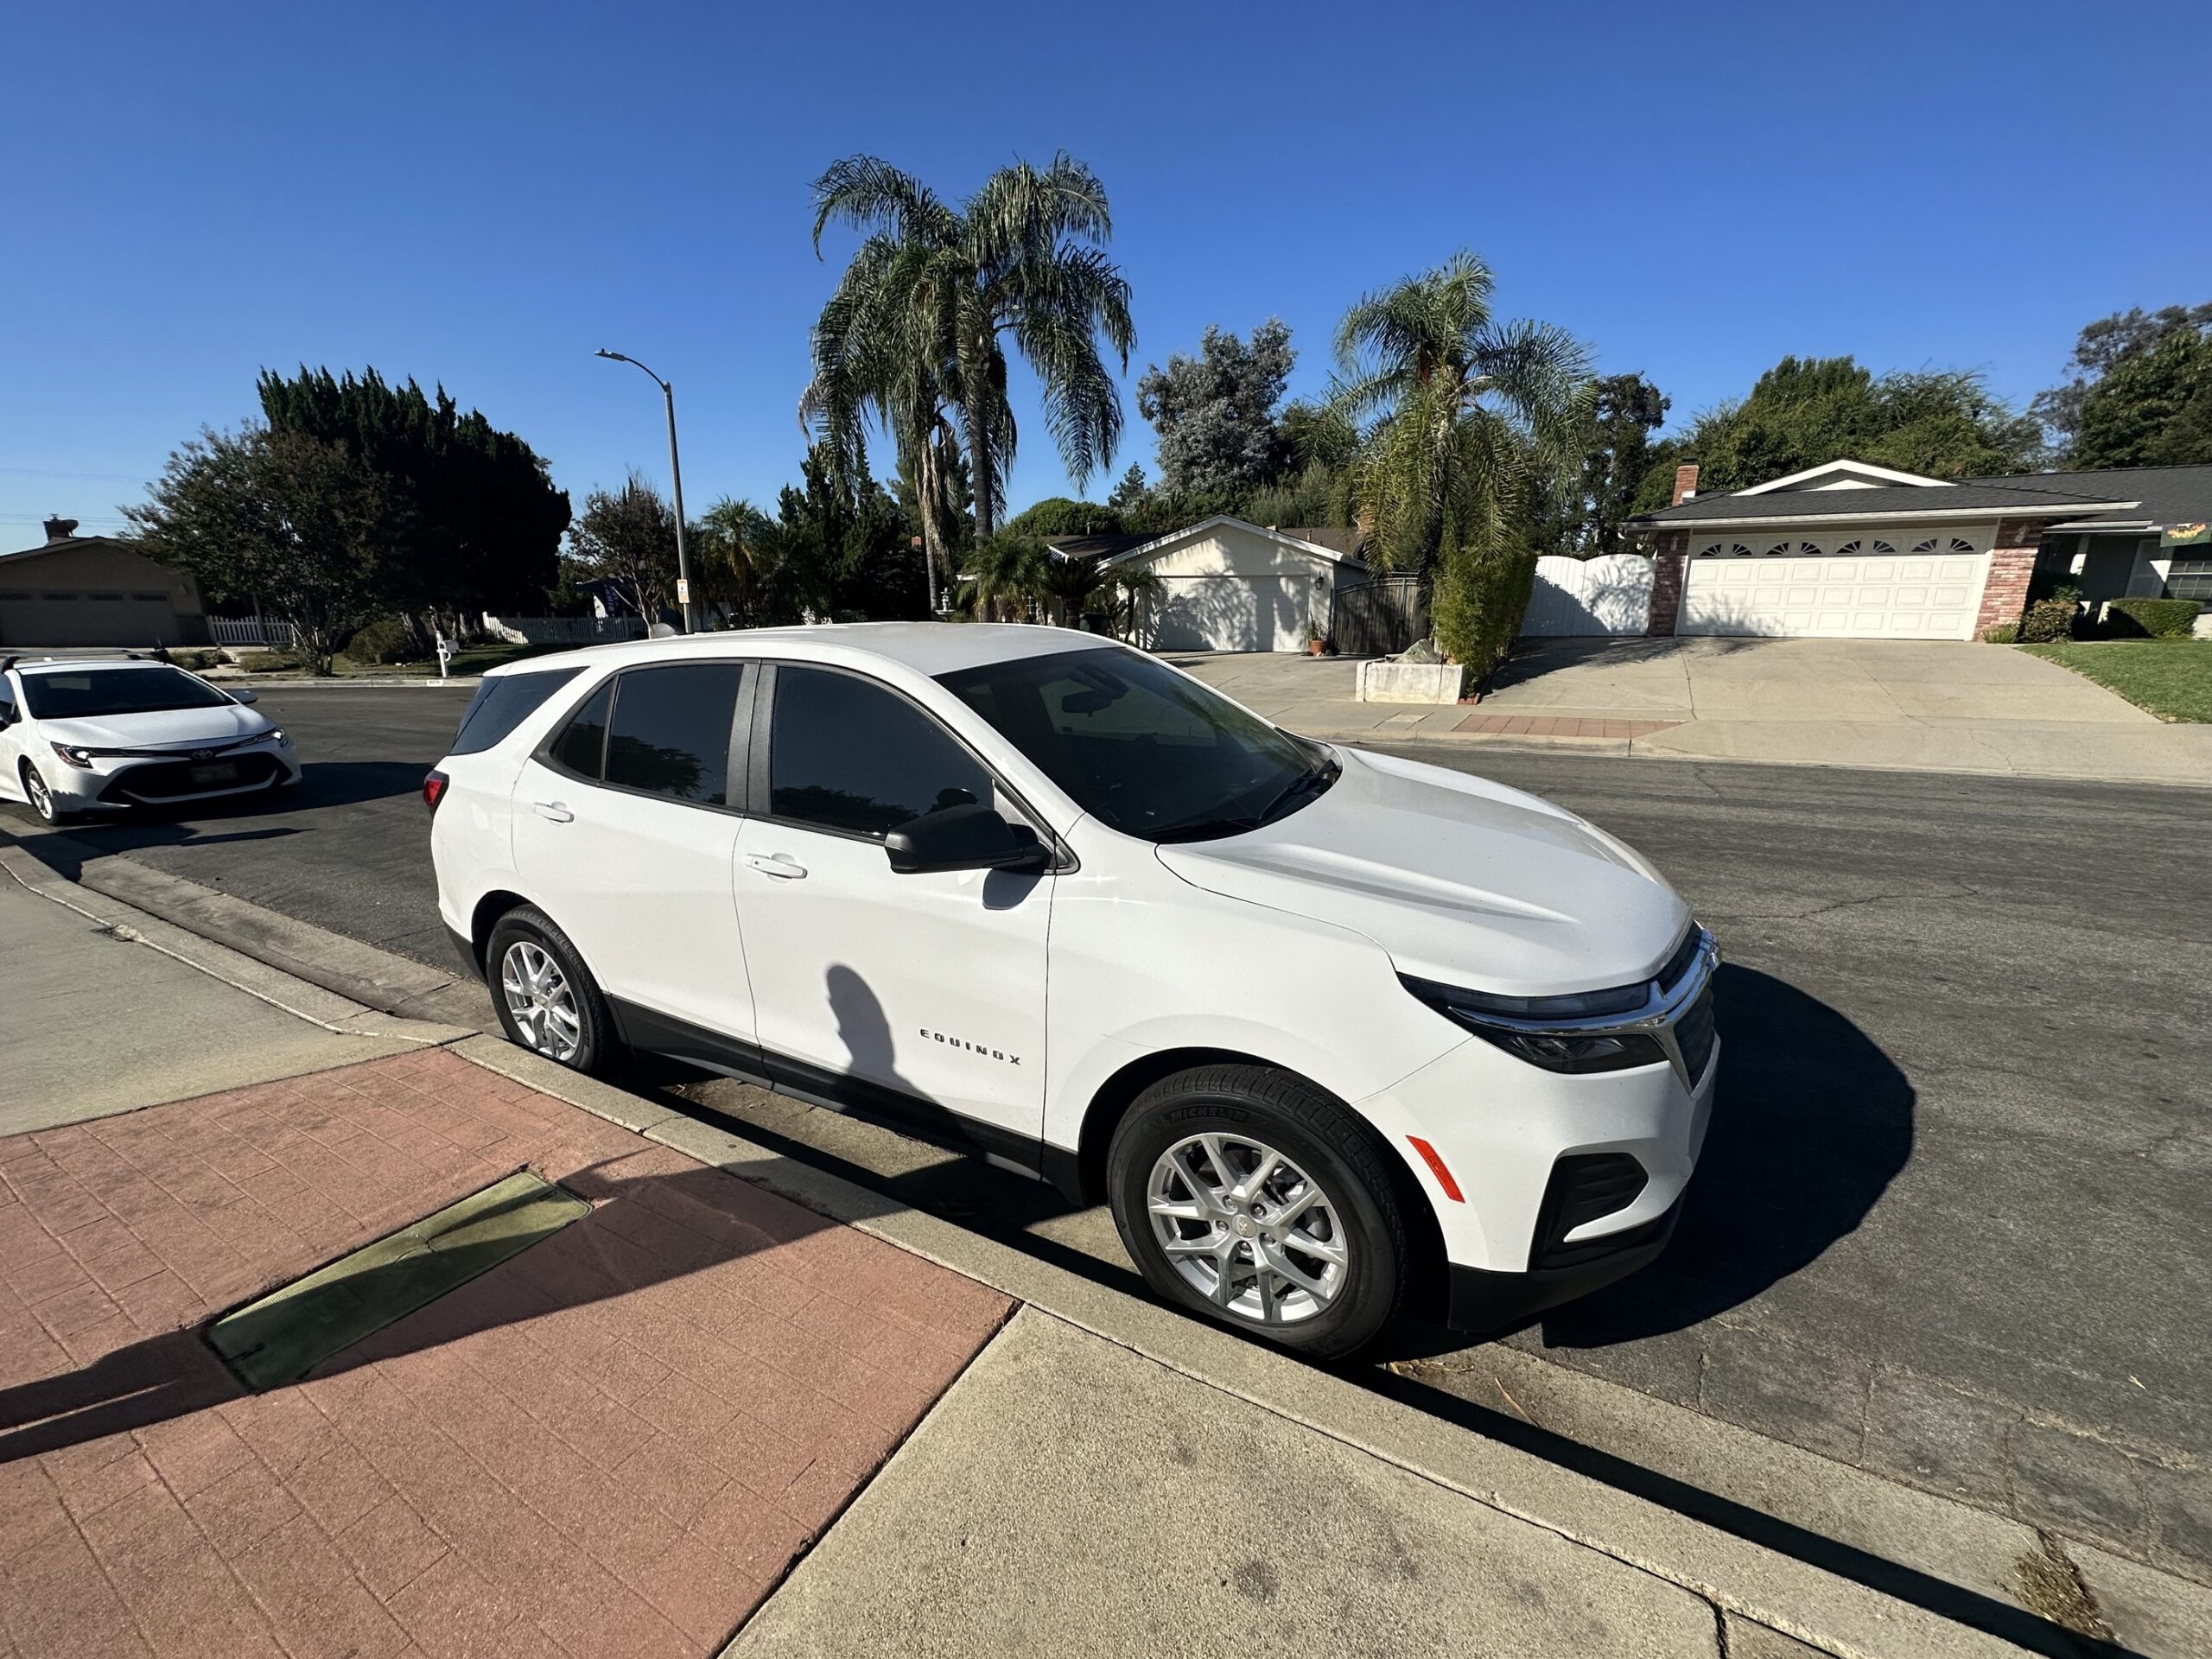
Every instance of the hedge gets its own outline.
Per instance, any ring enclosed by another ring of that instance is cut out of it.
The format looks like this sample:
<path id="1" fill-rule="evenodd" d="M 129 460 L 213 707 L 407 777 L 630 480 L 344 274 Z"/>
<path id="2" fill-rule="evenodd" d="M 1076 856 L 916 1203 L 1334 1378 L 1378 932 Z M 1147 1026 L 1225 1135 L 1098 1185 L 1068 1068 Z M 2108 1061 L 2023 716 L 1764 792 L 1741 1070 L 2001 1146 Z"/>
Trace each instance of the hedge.
<path id="1" fill-rule="evenodd" d="M 2051 598 L 2039 601 L 2027 607 L 2018 626 L 2017 639 L 2019 643 L 2047 643 L 2070 639 L 2079 607 L 2073 599 Z"/>
<path id="2" fill-rule="evenodd" d="M 2105 630 L 2111 638 L 2167 638 L 2189 636 L 2195 619 L 2202 607 L 2198 601 L 2188 599 L 2128 598 L 2112 601 L 2106 608 Z"/>

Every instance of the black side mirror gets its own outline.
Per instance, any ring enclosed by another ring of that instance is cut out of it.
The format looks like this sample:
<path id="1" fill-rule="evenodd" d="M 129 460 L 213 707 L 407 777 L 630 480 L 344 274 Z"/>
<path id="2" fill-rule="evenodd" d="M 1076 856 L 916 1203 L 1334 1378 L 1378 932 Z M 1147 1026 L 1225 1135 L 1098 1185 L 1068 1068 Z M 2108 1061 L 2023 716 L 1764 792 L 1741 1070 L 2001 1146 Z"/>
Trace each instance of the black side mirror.
<path id="1" fill-rule="evenodd" d="M 917 817 L 886 834 L 884 845 L 891 868 L 894 873 L 910 874 L 978 869 L 995 869 L 1041 872 L 1052 861 L 1050 851 L 1027 826 L 1013 824 L 988 807 L 972 803 L 950 806 Z"/>

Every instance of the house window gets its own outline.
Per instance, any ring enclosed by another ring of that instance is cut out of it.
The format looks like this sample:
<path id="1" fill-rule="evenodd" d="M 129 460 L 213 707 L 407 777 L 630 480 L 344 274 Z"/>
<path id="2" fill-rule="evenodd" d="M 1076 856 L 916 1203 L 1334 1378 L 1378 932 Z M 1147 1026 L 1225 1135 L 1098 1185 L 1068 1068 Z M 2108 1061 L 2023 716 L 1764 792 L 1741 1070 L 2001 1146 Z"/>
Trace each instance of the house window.
<path id="1" fill-rule="evenodd" d="M 2212 601 L 2212 558 L 2175 559 L 2170 566 L 2165 585 L 2168 597 Z"/>
<path id="2" fill-rule="evenodd" d="M 1930 537 L 1915 544 L 1910 550 L 1915 554 L 1931 554 L 1938 551 L 1939 537 Z"/>
<path id="3" fill-rule="evenodd" d="M 1703 558 L 1719 556 L 1722 550 L 1719 543 L 1707 545 L 1700 550 L 1695 556 Z"/>
<path id="4" fill-rule="evenodd" d="M 1775 543 L 1766 550 L 1765 556 L 1770 557 L 1788 556 L 1789 550 L 1789 545 L 1786 541 Z"/>
<path id="5" fill-rule="evenodd" d="M 1954 537 L 1949 539 L 1948 552 L 1956 555 L 1973 555 L 1976 550 L 1972 543 L 1960 537 Z"/>
<path id="6" fill-rule="evenodd" d="M 1751 557 L 1751 549 L 1741 543 L 1736 543 L 1730 546 L 1729 557 Z"/>
<path id="7" fill-rule="evenodd" d="M 1837 556 L 1856 556 L 1861 555 L 1864 550 L 1864 544 L 1862 541 L 1855 539 L 1837 549 Z"/>
<path id="8" fill-rule="evenodd" d="M 1877 539 L 1872 543 L 1872 551 L 1877 555 L 1890 556 L 1895 554 L 1896 549 L 1887 542 Z"/>

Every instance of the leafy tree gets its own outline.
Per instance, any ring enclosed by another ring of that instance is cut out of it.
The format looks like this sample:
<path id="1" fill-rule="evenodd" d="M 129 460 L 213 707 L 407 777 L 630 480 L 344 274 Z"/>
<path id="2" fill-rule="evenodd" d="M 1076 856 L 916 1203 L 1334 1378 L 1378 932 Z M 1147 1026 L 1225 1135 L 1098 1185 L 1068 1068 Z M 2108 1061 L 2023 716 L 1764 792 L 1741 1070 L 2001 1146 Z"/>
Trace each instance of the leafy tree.
<path id="1" fill-rule="evenodd" d="M 1137 384 L 1138 409 L 1157 433 L 1161 491 L 1169 495 L 1241 494 L 1278 475 L 1288 458 L 1288 446 L 1274 415 L 1295 360 L 1287 325 L 1272 318 L 1254 328 L 1249 342 L 1210 324 L 1204 332 L 1198 357 L 1172 354 L 1165 368 L 1152 365 Z"/>
<path id="2" fill-rule="evenodd" d="M 1144 500 L 1148 493 L 1146 475 L 1141 465 L 1133 462 L 1116 484 L 1108 500 L 1107 505 L 1118 515 L 1124 515 Z"/>
<path id="3" fill-rule="evenodd" d="M 1642 375 L 1631 373 L 1600 378 L 1595 385 L 1593 419 L 1584 449 L 1564 488 L 1543 491 L 1535 518 L 1533 541 L 1541 551 L 1590 557 L 1626 551 L 1630 541 L 1623 527 L 1651 464 L 1651 435 L 1664 421 L 1670 401 Z"/>
<path id="4" fill-rule="evenodd" d="M 571 588 L 602 583 L 625 607 L 652 625 L 672 601 L 677 569 L 674 512 L 655 488 L 633 472 L 620 492 L 593 491 L 569 533 L 569 546 L 563 573 Z"/>
<path id="5" fill-rule="evenodd" d="M 2194 307 L 2169 306 L 2152 313 L 2136 307 L 2093 321 L 2081 330 L 2069 363 L 2076 372 L 2070 381 L 2037 395 L 2029 411 L 2050 431 L 2063 465 L 2078 467 L 2088 464 L 2075 460 L 2071 453 L 2082 429 L 2085 405 L 2093 392 L 2121 363 L 2146 356 L 2177 336 L 2202 336 L 2212 328 L 2212 302 Z M 2124 382 L 2118 397 L 2108 399 L 2104 421 L 2124 420 L 2120 411 L 2132 399 Z M 2100 461 L 2096 465 L 2155 464 Z M 2163 423 L 2152 420 L 2152 430 Z M 2154 402 L 2166 403 L 2154 393 Z"/>
<path id="6" fill-rule="evenodd" d="M 365 463 L 391 494 L 393 518 L 409 526 L 378 561 L 380 594 L 387 607 L 403 612 L 536 609 L 556 579 L 560 543 L 572 515 L 567 493 L 553 486 L 545 461 L 516 435 L 495 429 L 479 410 L 462 411 L 442 385 L 427 396 L 414 380 L 391 385 L 372 368 L 340 377 L 303 366 L 291 378 L 264 370 L 257 386 L 269 429 L 342 446 Z"/>
<path id="7" fill-rule="evenodd" d="M 1006 531 L 1047 540 L 1069 536 L 1120 532 L 1123 527 L 1121 514 L 1110 506 L 1053 496 L 1039 501 L 1007 520 Z"/>
<path id="8" fill-rule="evenodd" d="M 768 620 L 766 606 L 780 549 L 775 538 L 773 522 L 749 502 L 725 496 L 710 507 L 697 524 L 687 527 L 695 599 L 726 624 L 740 627 L 762 626 Z"/>
<path id="9" fill-rule="evenodd" d="M 291 625 L 315 673 L 327 675 L 339 645 L 371 620 L 382 601 L 386 550 L 403 543 L 413 530 L 388 483 L 344 447 L 291 432 L 247 425 L 233 435 L 209 431 L 170 455 L 146 503 L 125 507 L 124 514 L 149 555 L 190 573 L 217 599 L 243 599 Z"/>
<path id="10" fill-rule="evenodd" d="M 1021 162 L 998 170 L 957 208 L 890 163 L 863 155 L 836 162 L 816 181 L 815 248 L 833 220 L 865 233 L 816 330 L 814 408 L 841 452 L 856 450 L 860 414 L 872 407 L 905 446 L 920 441 L 925 408 L 955 412 L 973 484 L 976 540 L 992 537 L 1018 438 L 1007 397 L 1007 339 L 1041 381 L 1046 421 L 1069 472 L 1079 483 L 1111 460 L 1122 421 L 1118 388 L 1102 356 L 1102 344 L 1125 365 L 1134 340 L 1128 283 L 1102 250 L 1112 230 L 1105 189 L 1087 167 L 1060 153 L 1042 170 Z"/>
<path id="11" fill-rule="evenodd" d="M 2075 404 L 2065 465 L 2078 469 L 2212 463 L 2212 304 L 2187 313 L 2176 307 L 2158 315 L 2165 326 L 2137 330 L 2138 337 L 2112 356 Z"/>
<path id="12" fill-rule="evenodd" d="M 1639 512 L 1668 505 L 1676 465 L 1697 462 L 1701 493 L 1744 488 L 1843 457 L 1939 478 L 2012 474 L 2031 469 L 2042 456 L 2040 425 L 2033 417 L 2018 415 L 1988 391 L 1980 374 L 1969 371 L 1897 372 L 1878 377 L 1848 356 L 1825 359 L 1786 358 L 1761 377 L 1746 398 L 1699 414 L 1686 434 L 1656 444 L 1635 501 Z"/>
<path id="13" fill-rule="evenodd" d="M 1491 312 L 1492 274 L 1475 256 L 1461 251 L 1443 266 L 1361 299 L 1338 326 L 1337 407 L 1348 419 L 1369 421 L 1354 467 L 1353 494 L 1370 533 L 1370 560 L 1386 569 L 1406 569 L 1431 582 L 1440 558 L 1478 558 L 1509 542 L 1526 515 L 1533 480 L 1560 474 L 1580 452 L 1592 404 L 1586 350 L 1560 329 L 1534 322 L 1497 323 Z"/>

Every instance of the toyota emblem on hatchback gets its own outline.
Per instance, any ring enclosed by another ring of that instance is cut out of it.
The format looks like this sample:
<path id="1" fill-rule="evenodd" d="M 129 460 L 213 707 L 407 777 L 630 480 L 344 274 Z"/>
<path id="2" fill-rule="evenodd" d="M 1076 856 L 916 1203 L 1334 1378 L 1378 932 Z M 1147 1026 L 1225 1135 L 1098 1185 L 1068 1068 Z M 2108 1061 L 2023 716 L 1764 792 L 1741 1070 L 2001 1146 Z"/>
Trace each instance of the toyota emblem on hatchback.
<path id="1" fill-rule="evenodd" d="M 192 750 L 190 758 L 194 760 L 204 761 L 213 759 L 217 751 L 212 748 Z"/>

